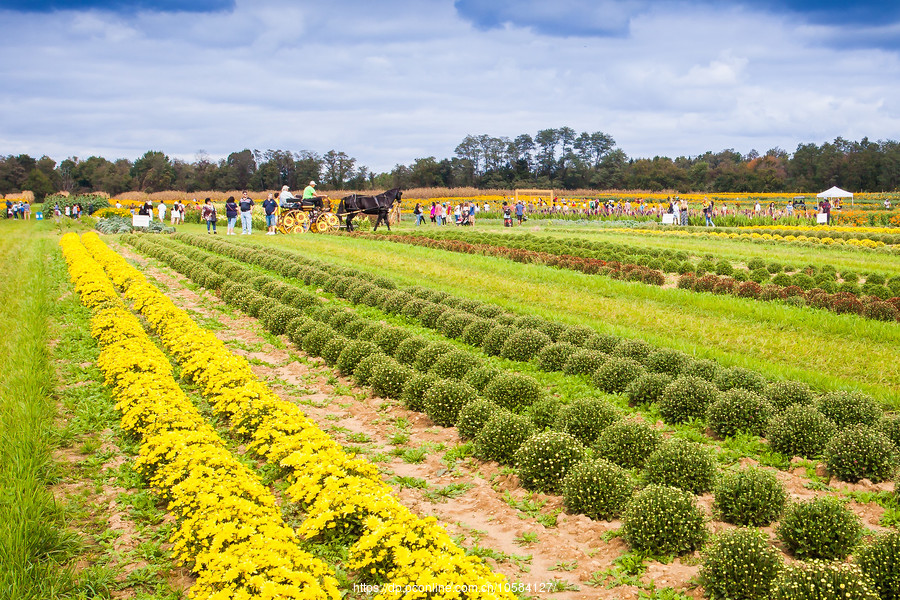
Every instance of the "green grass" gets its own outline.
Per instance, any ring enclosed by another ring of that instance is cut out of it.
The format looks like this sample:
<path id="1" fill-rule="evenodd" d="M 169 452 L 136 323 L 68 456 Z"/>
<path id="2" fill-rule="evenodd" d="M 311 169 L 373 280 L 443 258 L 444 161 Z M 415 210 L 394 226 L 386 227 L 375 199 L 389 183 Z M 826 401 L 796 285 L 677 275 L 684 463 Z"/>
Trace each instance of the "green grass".
<path id="1" fill-rule="evenodd" d="M 861 389 L 893 407 L 900 407 L 900 371 L 882 367 L 900 362 L 900 327 L 895 323 L 876 322 L 855 316 L 726 296 L 717 296 L 615 280 L 537 265 L 520 264 L 496 258 L 452 253 L 420 247 L 380 243 L 376 241 L 319 235 L 252 238 L 253 244 L 285 246 L 344 265 L 350 265 L 386 275 L 406 285 L 425 284 L 526 314 L 536 314 L 570 324 L 584 324 L 604 332 L 646 340 L 656 345 L 678 349 L 701 358 L 713 358 L 725 365 L 736 365 L 756 370 L 773 379 L 797 379 L 821 390 Z"/>
<path id="2" fill-rule="evenodd" d="M 52 459 L 54 406 L 52 399 L 54 380 L 49 358 L 49 323 L 54 311 L 53 294 L 64 273 L 53 241 L 43 236 L 29 235 L 31 227 L 27 222 L 16 224 L 3 223 L 0 250 L 6 259 L 0 265 L 0 293 L 4 299 L 0 307 L 0 412 L 0 599 L 64 598 L 73 588 L 73 574 L 65 565 L 77 546 L 77 539 L 65 530 L 61 510 L 47 487 L 55 479 Z"/>

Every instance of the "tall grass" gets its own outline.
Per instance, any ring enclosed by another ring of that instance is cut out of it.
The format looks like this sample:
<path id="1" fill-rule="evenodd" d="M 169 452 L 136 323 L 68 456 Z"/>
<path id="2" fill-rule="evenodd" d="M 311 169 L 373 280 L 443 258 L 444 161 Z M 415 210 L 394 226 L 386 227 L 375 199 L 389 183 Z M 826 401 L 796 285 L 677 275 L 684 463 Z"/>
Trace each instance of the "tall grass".
<path id="1" fill-rule="evenodd" d="M 50 240 L 23 235 L 24 229 L 9 235 L 13 228 L 6 226 L 2 250 L 4 256 L 15 258 L 0 263 L 0 361 L 0 514 L 0 599 L 11 600 L 57 598 L 71 590 L 71 573 L 63 566 L 73 548 L 73 538 L 63 528 L 60 511 L 47 487 L 53 478 L 51 449 L 54 409 L 52 399 L 53 379 L 48 350 L 48 322 L 52 309 L 51 291 L 54 287 L 54 278 L 60 275 L 48 262 L 48 254 L 56 251 Z"/>

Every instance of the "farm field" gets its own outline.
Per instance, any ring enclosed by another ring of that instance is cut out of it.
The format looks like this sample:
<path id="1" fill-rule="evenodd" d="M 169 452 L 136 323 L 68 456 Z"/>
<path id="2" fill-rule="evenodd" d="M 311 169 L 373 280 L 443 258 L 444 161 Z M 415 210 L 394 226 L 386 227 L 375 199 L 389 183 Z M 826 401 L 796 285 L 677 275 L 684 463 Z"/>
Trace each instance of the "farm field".
<path id="1" fill-rule="evenodd" d="M 388 235 L 209 236 L 199 225 L 180 226 L 176 234 L 101 235 L 89 231 L 86 223 L 0 223 L 0 248 L 21 258 L 1 279 L 8 302 L 0 314 L 6 377 L 0 389 L 3 488 L 16 491 L 0 503 L 4 557 L 0 571 L 0 598 L 384 598 L 524 598 L 670 600 L 707 597 L 796 598 L 803 581 L 845 589 L 854 598 L 892 597 L 900 574 L 900 506 L 893 490 L 900 458 L 900 322 L 827 310 L 803 303 L 716 294 L 679 287 L 670 273 L 662 285 L 496 256 L 391 242 Z M 483 220 L 472 232 L 457 227 L 446 234 L 460 240 L 485 231 L 513 240 L 527 233 L 565 245 L 576 238 L 681 253 L 696 264 L 709 254 L 743 269 L 754 258 L 823 272 L 860 273 L 860 297 L 867 283 L 886 287 L 900 272 L 900 255 L 884 252 L 611 232 L 597 228 L 543 224 L 508 230 Z M 394 231 L 406 235 L 416 229 L 403 222 Z"/>

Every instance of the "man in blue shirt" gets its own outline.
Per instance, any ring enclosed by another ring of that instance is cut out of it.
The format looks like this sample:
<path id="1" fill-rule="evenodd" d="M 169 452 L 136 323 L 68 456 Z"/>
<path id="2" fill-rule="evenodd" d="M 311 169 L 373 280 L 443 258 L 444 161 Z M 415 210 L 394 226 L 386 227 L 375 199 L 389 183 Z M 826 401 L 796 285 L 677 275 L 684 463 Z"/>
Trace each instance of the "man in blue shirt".
<path id="1" fill-rule="evenodd" d="M 274 193 L 269 193 L 267 198 L 262 204 L 265 212 L 266 224 L 268 230 L 266 235 L 275 235 L 275 228 L 277 224 L 277 217 L 276 212 L 278 205 L 274 198 Z"/>
<path id="2" fill-rule="evenodd" d="M 523 224 L 524 216 L 524 205 L 520 200 L 515 207 L 516 214 L 519 225 Z"/>

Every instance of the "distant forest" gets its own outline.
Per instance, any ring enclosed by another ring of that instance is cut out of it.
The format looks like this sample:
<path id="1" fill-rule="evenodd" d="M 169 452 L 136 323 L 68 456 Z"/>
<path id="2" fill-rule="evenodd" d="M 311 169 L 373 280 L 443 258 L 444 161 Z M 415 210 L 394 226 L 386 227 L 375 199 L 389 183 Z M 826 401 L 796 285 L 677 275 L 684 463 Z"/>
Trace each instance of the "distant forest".
<path id="1" fill-rule="evenodd" d="M 303 188 L 310 179 L 321 183 L 320 189 L 363 189 L 437 187 L 592 189 L 674 190 L 678 192 L 755 192 L 818 191 L 835 185 L 854 192 L 900 191 L 900 144 L 896 141 L 848 141 L 839 137 L 829 144 L 800 144 L 792 154 L 779 148 L 743 155 L 731 149 L 689 157 L 629 158 L 606 132 L 578 133 L 568 127 L 539 130 L 536 135 L 523 134 L 514 138 L 467 134 L 449 158 L 421 157 L 406 165 L 399 164 L 387 173 L 374 173 L 344 152 L 333 150 L 320 154 L 306 150 L 240 150 L 216 162 L 201 150 L 192 162 L 170 158 L 162 151 L 148 151 L 137 160 L 70 157 L 58 163 L 49 157 L 34 158 L 26 154 L 0 156 L 0 194 L 14 193 L 25 189 L 33 191 L 38 199 L 60 190 L 76 193 L 104 191 L 114 195 L 129 191 L 268 190 L 287 184 L 293 189 Z"/>

